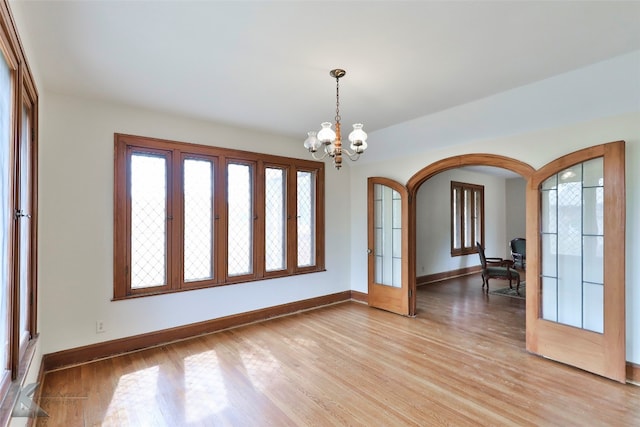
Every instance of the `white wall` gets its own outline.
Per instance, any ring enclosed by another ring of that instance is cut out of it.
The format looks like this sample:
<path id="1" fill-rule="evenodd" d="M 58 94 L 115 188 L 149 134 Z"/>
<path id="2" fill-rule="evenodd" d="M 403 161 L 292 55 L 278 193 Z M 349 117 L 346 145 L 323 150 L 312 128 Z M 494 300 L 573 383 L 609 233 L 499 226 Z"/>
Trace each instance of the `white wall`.
<path id="1" fill-rule="evenodd" d="M 46 353 L 178 326 L 338 292 L 350 290 L 348 249 L 350 245 L 349 223 L 349 188 L 342 183 L 349 182 L 349 167 L 337 171 L 328 164 L 325 170 L 327 188 L 341 188 L 338 192 L 326 191 L 326 220 L 329 236 L 326 240 L 326 272 L 120 301 L 111 301 L 113 294 L 113 132 L 124 133 L 305 158 L 308 153 L 303 149 L 301 141 L 115 105 L 51 93 L 47 93 L 40 110 L 40 205 L 39 266 L 42 352 Z M 106 333 L 96 334 L 95 324 L 97 319 L 105 321 Z"/>
<path id="2" fill-rule="evenodd" d="M 453 145 L 476 144 L 475 152 L 482 152 L 483 141 L 579 123 L 600 118 L 640 111 L 640 50 L 573 71 L 439 112 L 389 127 L 369 134 L 370 143 L 366 155 L 359 161 L 363 163 L 384 161 L 430 151 L 443 150 Z M 522 151 L 520 146 L 507 146 L 505 151 L 494 154 L 508 155 Z M 559 144 L 554 151 L 560 152 L 563 144 Z M 375 143 L 382 140 L 383 144 Z"/>
<path id="3" fill-rule="evenodd" d="M 478 254 L 459 256 L 451 256 L 451 241 L 450 228 L 451 224 L 450 199 L 450 181 L 457 181 L 484 186 L 485 204 L 485 248 L 488 256 L 505 258 L 508 254 L 506 250 L 505 217 L 506 202 L 505 185 L 505 179 L 496 176 L 459 169 L 454 169 L 437 174 L 425 182 L 419 189 L 416 199 L 416 275 L 421 276 L 454 270 L 467 267 L 480 265 Z"/>
<path id="4" fill-rule="evenodd" d="M 522 178 L 511 178 L 505 180 L 506 198 L 506 236 L 508 241 L 518 237 L 526 238 L 526 181 Z"/>

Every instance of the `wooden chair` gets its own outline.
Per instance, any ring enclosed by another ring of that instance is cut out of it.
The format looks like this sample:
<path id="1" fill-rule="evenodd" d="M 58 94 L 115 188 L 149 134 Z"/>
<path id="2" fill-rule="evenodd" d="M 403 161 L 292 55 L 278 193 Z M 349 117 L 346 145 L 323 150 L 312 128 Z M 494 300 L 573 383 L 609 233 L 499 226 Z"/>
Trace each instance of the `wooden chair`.
<path id="1" fill-rule="evenodd" d="M 489 289 L 488 279 L 496 279 L 509 280 L 509 287 L 513 288 L 512 282 L 516 281 L 516 291 L 519 292 L 520 280 L 520 273 L 514 268 L 514 264 L 512 260 L 505 260 L 501 258 L 487 258 L 485 255 L 484 249 L 480 243 L 476 242 L 477 247 L 480 258 L 482 268 L 483 290 L 486 286 L 487 293 Z"/>
<path id="2" fill-rule="evenodd" d="M 525 270 L 526 268 L 526 239 L 522 238 L 514 238 L 510 243 L 511 253 L 515 268 Z"/>

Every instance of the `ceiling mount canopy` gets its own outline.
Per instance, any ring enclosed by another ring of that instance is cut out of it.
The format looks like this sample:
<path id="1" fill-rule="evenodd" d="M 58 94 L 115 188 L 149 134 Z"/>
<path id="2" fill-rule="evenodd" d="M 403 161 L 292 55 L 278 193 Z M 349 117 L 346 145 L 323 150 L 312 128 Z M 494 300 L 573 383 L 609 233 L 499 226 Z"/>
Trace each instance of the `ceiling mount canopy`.
<path id="1" fill-rule="evenodd" d="M 345 75 L 346 73 L 346 71 L 342 69 L 334 69 L 330 71 L 330 75 L 334 78 L 339 79 Z"/>
<path id="2" fill-rule="evenodd" d="M 356 161 L 359 157 L 367 148 L 367 135 L 363 130 L 363 124 L 359 123 L 353 124 L 353 131 L 349 134 L 350 150 L 342 147 L 341 134 L 341 128 L 339 108 L 339 79 L 345 76 L 346 71 L 342 69 L 334 69 L 329 72 L 330 76 L 336 79 L 336 101 L 335 132 L 332 128 L 332 123 L 328 122 L 321 123 L 321 129 L 319 132 L 309 131 L 308 136 L 304 143 L 304 147 L 308 149 L 314 159 L 321 160 L 328 156 L 332 158 L 336 169 L 341 169 L 343 154 L 346 154 L 350 160 Z M 319 157 L 315 154 L 322 146 L 324 153 Z"/>

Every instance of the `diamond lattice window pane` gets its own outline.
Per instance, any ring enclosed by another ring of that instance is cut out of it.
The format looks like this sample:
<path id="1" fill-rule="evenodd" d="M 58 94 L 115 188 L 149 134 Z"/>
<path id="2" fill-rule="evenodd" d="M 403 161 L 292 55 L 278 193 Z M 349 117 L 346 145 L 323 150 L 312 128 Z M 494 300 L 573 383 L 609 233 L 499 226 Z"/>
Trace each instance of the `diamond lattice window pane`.
<path id="1" fill-rule="evenodd" d="M 253 246 L 253 221 L 252 172 L 250 166 L 241 164 L 229 164 L 227 169 L 228 191 L 228 271 L 229 276 L 249 274 L 253 271 L 253 258 L 252 254 Z"/>
<path id="2" fill-rule="evenodd" d="M 12 159 L 11 154 L 11 133 L 13 117 L 11 113 L 12 101 L 12 90 L 13 82 L 11 70 L 5 59 L 4 55 L 0 55 L 0 172 L 0 246 L 3 256 L 0 257 L 0 286 L 4 296 L 8 289 L 10 266 L 8 254 L 11 238 L 11 227 L 13 219 L 11 203 L 11 189 L 10 184 Z M 7 367 L 8 345 L 9 337 L 7 327 L 9 313 L 8 308 L 8 298 L 0 298 L 0 321 L 5 327 L 0 328 L 0 342 L 4 344 L 0 349 L 0 373 Z"/>
<path id="3" fill-rule="evenodd" d="M 30 273 L 31 261 L 29 254 L 32 248 L 31 242 L 32 237 L 31 233 L 32 221 L 28 218 L 22 218 L 19 225 L 19 253 L 18 257 L 19 261 L 20 311 L 20 328 L 21 334 L 29 333 L 28 317 L 29 299 L 29 285 L 31 281 Z M 31 150 L 32 152 L 30 131 L 31 127 L 31 116 L 30 109 L 23 105 L 22 112 L 22 128 L 20 146 L 20 176 L 19 180 L 20 204 L 20 209 L 27 213 L 32 213 L 30 195 L 31 197 Z"/>
<path id="4" fill-rule="evenodd" d="M 186 159 L 184 163 L 184 282 L 204 280 L 213 278 L 213 166 L 211 161 L 204 160 Z"/>
<path id="5" fill-rule="evenodd" d="M 286 267 L 286 237 L 285 170 L 278 168 L 265 168 L 265 265 L 266 271 L 271 271 L 284 270 Z"/>
<path id="6" fill-rule="evenodd" d="M 131 289 L 166 285 L 166 250 L 167 246 L 166 225 L 167 211 L 166 158 L 147 154 L 132 154 L 131 159 Z"/>
<path id="7" fill-rule="evenodd" d="M 313 173 L 309 172 L 297 171 L 297 244 L 298 266 L 302 267 L 315 265 L 315 226 L 315 177 Z"/>

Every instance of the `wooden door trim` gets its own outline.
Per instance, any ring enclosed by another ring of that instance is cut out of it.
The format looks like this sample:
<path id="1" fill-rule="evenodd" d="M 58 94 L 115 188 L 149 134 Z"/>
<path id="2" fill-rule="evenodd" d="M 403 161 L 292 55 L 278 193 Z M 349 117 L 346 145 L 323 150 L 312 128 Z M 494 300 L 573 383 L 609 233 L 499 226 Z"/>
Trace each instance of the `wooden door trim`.
<path id="1" fill-rule="evenodd" d="M 519 160 L 499 155 L 483 153 L 473 153 L 469 154 L 459 155 L 439 160 L 427 166 L 416 173 L 409 179 L 406 185 L 409 197 L 408 222 L 410 231 L 407 236 L 408 250 L 408 275 L 410 296 L 409 301 L 409 315 L 416 315 L 416 274 L 415 270 L 416 260 L 416 238 L 417 216 L 415 200 L 420 187 L 426 180 L 439 173 L 451 169 L 467 166 L 492 166 L 507 169 L 520 175 L 528 182 L 535 171 L 533 167 Z"/>
<path id="2" fill-rule="evenodd" d="M 406 186 L 410 194 L 415 194 L 422 183 L 438 173 L 451 169 L 467 166 L 492 166 L 507 169 L 520 175 L 526 180 L 535 170 L 533 167 L 521 161 L 511 158 L 499 155 L 483 153 L 474 153 L 454 156 L 437 161 L 427 166 L 416 173 L 409 179 Z"/>

